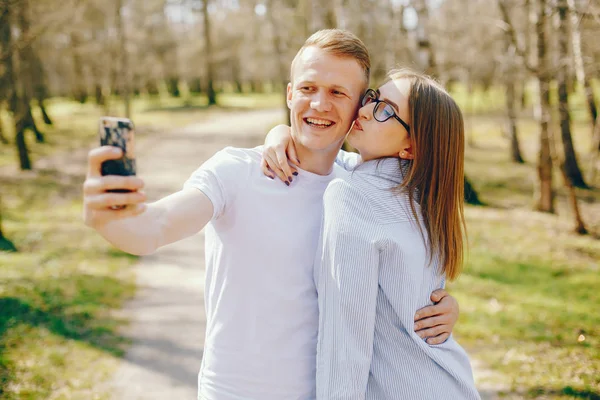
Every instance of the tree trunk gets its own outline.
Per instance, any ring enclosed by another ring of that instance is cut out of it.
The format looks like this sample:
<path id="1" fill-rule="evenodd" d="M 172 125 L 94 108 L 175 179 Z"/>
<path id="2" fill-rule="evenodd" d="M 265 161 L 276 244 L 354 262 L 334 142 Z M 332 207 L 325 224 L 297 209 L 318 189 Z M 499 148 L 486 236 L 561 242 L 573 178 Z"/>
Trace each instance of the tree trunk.
<path id="1" fill-rule="evenodd" d="M 2 229 L 2 218 L 1 201 L 0 203 L 0 252 L 17 252 L 17 249 L 13 243 L 5 237 L 5 236 Z"/>
<path id="2" fill-rule="evenodd" d="M 38 105 L 40 108 L 42 114 L 43 120 L 46 125 L 53 125 L 53 121 L 52 120 L 47 112 L 44 102 L 44 98 L 38 98 Z"/>
<path id="3" fill-rule="evenodd" d="M 559 113 L 560 117 L 561 135 L 564 153 L 564 171 L 571 182 L 573 186 L 580 188 L 588 188 L 579 167 L 573 143 L 571 132 L 571 127 L 570 114 L 568 102 L 568 90 L 567 86 L 568 72 L 568 61 L 569 57 L 568 50 L 568 37 L 567 20 L 568 8 L 565 0 L 560 0 L 558 6 L 558 18 L 557 22 L 558 26 L 559 54 L 559 69 L 557 74 L 558 86 Z"/>
<path id="4" fill-rule="evenodd" d="M 116 0 L 116 13 L 117 29 L 119 41 L 119 47 L 121 59 L 120 68 L 120 82 L 119 86 L 124 104 L 125 117 L 131 118 L 130 86 L 129 59 L 127 45 L 127 39 L 125 29 L 125 24 L 122 11 L 123 7 L 123 0 Z"/>
<path id="5" fill-rule="evenodd" d="M 0 106 L 0 142 L 3 144 L 9 144 L 9 142 L 4 133 L 3 127 L 3 123 L 1 115 L 2 111 L 2 109 Z M 0 100 L 1 102 L 1 98 Z"/>
<path id="6" fill-rule="evenodd" d="M 24 116 L 24 120 L 25 128 L 30 128 L 34 133 L 37 143 L 45 143 L 45 138 L 43 133 L 39 130 L 35 121 L 33 117 L 31 105 L 29 100 L 26 96 L 23 100 L 23 105 L 25 112 Z"/>
<path id="7" fill-rule="evenodd" d="M 419 23 L 417 29 L 417 44 L 419 56 L 421 60 L 422 66 L 428 75 L 434 76 L 438 76 L 438 67 L 434 49 L 431 42 L 429 30 L 429 6 L 427 1 L 423 0 L 418 0 L 415 6 L 415 10 L 417 13 Z"/>
<path id="8" fill-rule="evenodd" d="M 552 163 L 552 158 L 550 144 L 551 138 L 551 134 L 549 130 L 550 116 L 550 99 L 549 54 L 546 47 L 547 43 L 547 29 L 546 25 L 547 9 L 546 0 L 538 0 L 538 15 L 536 23 L 538 69 L 540 120 L 540 146 L 538 156 L 538 164 L 537 168 L 539 180 L 536 209 L 543 212 L 554 213 L 555 211 L 554 200 L 555 196 L 553 188 Z"/>
<path id="9" fill-rule="evenodd" d="M 210 21 L 208 7 L 209 0 L 205 0 L 201 3 L 203 4 L 202 9 L 204 25 L 204 31 L 205 47 L 203 57 L 205 59 L 206 75 L 206 87 L 207 91 L 208 105 L 216 105 L 217 101 L 216 93 L 214 87 L 214 79 L 212 46 L 210 28 Z"/>
<path id="10" fill-rule="evenodd" d="M 569 198 L 569 202 L 573 211 L 575 223 L 574 232 L 578 234 L 583 235 L 587 234 L 588 232 L 582 219 L 576 195 L 576 191 L 569 177 L 567 172 L 566 165 L 563 163 L 561 166 L 561 170 L 563 177 L 565 185 L 567 188 Z"/>
<path id="11" fill-rule="evenodd" d="M 181 95 L 179 88 L 179 78 L 177 77 L 169 77 L 167 80 L 167 86 L 169 94 L 173 97 L 179 98 Z"/>
<path id="12" fill-rule="evenodd" d="M 511 81 L 506 84 L 506 102 L 508 119 L 507 117 L 508 132 L 510 136 L 511 146 L 511 157 L 513 162 L 523 164 L 524 160 L 520 149 L 520 145 L 518 137 L 518 133 L 516 115 L 516 103 L 515 88 L 516 82 Z"/>
<path id="13" fill-rule="evenodd" d="M 88 95 L 84 77 L 83 64 L 80 54 L 80 48 L 82 41 L 79 32 L 73 31 L 70 36 L 71 49 L 73 62 L 73 77 L 74 83 L 73 92 L 73 96 L 75 100 L 82 104 L 86 103 Z"/>
<path id="14" fill-rule="evenodd" d="M 287 84 L 288 82 L 286 70 L 282 62 L 283 52 L 279 31 L 277 25 L 277 21 L 274 17 L 274 0 L 269 0 L 268 5 L 267 15 L 270 24 L 273 37 L 273 48 L 275 55 L 275 61 L 277 64 L 278 77 L 283 87 L 283 106 L 287 116 L 287 124 L 290 125 L 290 115 L 287 103 Z"/>
<path id="15" fill-rule="evenodd" d="M 25 132 L 28 126 L 27 121 L 27 113 L 28 103 L 22 102 L 17 106 L 17 110 L 14 112 L 15 128 L 16 135 L 15 138 L 15 142 L 17 149 L 21 170 L 32 170 L 32 165 L 25 137 Z"/>
<path id="16" fill-rule="evenodd" d="M 35 71 L 33 70 L 36 56 L 35 56 L 30 38 L 29 0 L 21 0 L 19 4 L 17 19 L 21 35 L 20 39 L 27 42 L 20 47 L 19 56 L 19 67 L 16 74 L 17 78 L 17 84 L 19 89 L 18 100 L 22 114 L 18 117 L 23 119 L 22 121 L 24 129 L 29 128 L 34 132 L 36 138 L 36 142 L 44 144 L 45 140 L 43 133 L 38 128 L 32 114 L 31 107 L 31 100 L 33 93 L 32 82 L 34 78 Z"/>
<path id="17" fill-rule="evenodd" d="M 478 195 L 472 184 L 470 182 L 466 176 L 464 178 L 464 195 L 465 201 L 467 204 L 476 205 L 484 205 L 484 203 L 480 200 Z"/>
<path id="18" fill-rule="evenodd" d="M 94 93 L 95 103 L 100 106 L 103 106 L 105 103 L 105 99 L 102 85 L 98 83 L 97 82 L 94 86 Z"/>
<path id="19" fill-rule="evenodd" d="M 595 124 L 592 143 L 592 152 L 590 158 L 590 172 L 589 181 L 591 185 L 595 185 L 596 176 L 600 168 L 600 121 L 600 115 L 598 115 Z"/>
<path id="20" fill-rule="evenodd" d="M 516 102 L 516 67 L 514 59 L 515 59 L 515 48 L 512 42 L 511 35 L 507 29 L 504 37 L 506 50 L 505 61 L 506 68 L 505 69 L 506 102 L 507 116 L 507 129 L 511 143 L 511 159 L 517 163 L 524 163 L 520 148 L 518 137 Z"/>
<path id="21" fill-rule="evenodd" d="M 574 0 L 566 0 L 568 9 L 570 15 L 571 29 L 571 38 L 576 75 L 579 85 L 583 87 L 585 94 L 591 121 L 592 129 L 592 135 L 593 133 L 598 114 L 597 109 L 591 84 L 585 70 L 585 65 L 583 60 L 581 44 L 581 35 Z"/>

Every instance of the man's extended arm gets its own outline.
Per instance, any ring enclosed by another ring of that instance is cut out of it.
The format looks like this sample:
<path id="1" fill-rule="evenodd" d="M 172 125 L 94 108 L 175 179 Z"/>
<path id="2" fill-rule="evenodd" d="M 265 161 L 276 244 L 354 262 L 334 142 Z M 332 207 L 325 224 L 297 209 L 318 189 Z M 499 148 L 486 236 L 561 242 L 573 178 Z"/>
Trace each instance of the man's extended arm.
<path id="1" fill-rule="evenodd" d="M 213 217 L 213 205 L 207 196 L 198 189 L 188 188 L 168 196 L 154 203 L 144 204 L 146 197 L 140 190 L 143 186 L 143 182 L 139 177 L 101 176 L 100 167 L 103 161 L 120 157 L 120 150 L 107 146 L 91 150 L 88 160 L 88 172 L 84 187 L 84 220 L 87 225 L 95 229 L 108 241 L 121 250 L 136 255 L 150 254 L 160 247 L 192 235 L 202 229 Z M 107 192 L 111 189 L 128 189 L 128 193 Z M 113 209 L 113 206 L 128 206 L 123 209 Z"/>

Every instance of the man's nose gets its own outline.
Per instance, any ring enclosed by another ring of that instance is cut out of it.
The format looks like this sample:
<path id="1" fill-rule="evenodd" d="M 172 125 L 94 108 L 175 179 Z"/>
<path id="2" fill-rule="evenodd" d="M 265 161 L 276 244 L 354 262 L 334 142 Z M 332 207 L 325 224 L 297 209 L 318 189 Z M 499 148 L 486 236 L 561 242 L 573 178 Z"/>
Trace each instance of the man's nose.
<path id="1" fill-rule="evenodd" d="M 331 103 L 326 93 L 320 90 L 313 95 L 310 105 L 313 110 L 320 112 L 327 112 L 331 110 Z"/>

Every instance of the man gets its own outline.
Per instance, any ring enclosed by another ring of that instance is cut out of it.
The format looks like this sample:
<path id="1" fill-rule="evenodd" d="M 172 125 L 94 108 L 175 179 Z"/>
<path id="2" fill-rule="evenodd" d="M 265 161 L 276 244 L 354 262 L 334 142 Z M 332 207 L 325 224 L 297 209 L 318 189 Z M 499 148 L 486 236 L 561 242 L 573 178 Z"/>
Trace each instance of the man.
<path id="1" fill-rule="evenodd" d="M 207 325 L 205 350 L 199 377 L 199 398 L 207 400 L 251 400 L 311 399 L 315 397 L 315 365 L 318 312 L 317 297 L 313 277 L 313 264 L 320 228 L 322 195 L 328 183 L 335 175 L 334 161 L 357 110 L 360 97 L 368 85 L 370 63 L 368 53 L 361 41 L 349 32 L 338 30 L 319 31 L 309 38 L 292 63 L 292 81 L 288 86 L 288 105 L 291 111 L 293 137 L 301 164 L 297 184 L 286 187 L 265 177 L 261 169 L 261 149 L 226 148 L 204 163 L 185 184 L 183 190 L 151 204 L 144 204 L 145 196 L 138 191 L 144 184 L 139 178 L 110 176 L 100 177 L 100 162 L 120 156 L 109 147 L 90 151 L 88 179 L 84 185 L 85 221 L 118 248 L 133 254 L 148 254 L 160 247 L 196 233 L 206 226 L 206 293 Z M 456 305 L 448 311 L 450 328 L 456 320 Z M 106 193 L 106 189 L 129 188 L 133 193 Z M 129 204 L 126 210 L 114 211 L 110 206 Z M 433 314 L 441 314 L 441 308 L 434 308 Z"/>

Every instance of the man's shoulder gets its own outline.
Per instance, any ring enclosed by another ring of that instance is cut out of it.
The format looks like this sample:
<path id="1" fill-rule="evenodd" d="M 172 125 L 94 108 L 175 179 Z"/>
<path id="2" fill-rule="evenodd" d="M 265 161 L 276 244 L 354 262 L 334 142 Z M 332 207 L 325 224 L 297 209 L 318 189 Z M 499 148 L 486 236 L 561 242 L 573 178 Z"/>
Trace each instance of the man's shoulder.
<path id="1" fill-rule="evenodd" d="M 228 146 L 216 153 L 213 158 L 224 161 L 229 161 L 242 164 L 247 164 L 260 163 L 262 155 L 262 145 L 254 148 L 241 148 Z"/>

